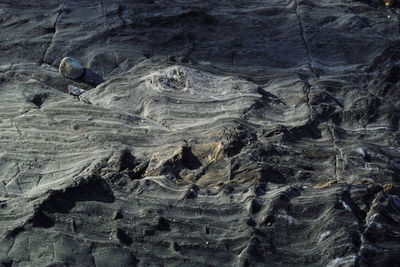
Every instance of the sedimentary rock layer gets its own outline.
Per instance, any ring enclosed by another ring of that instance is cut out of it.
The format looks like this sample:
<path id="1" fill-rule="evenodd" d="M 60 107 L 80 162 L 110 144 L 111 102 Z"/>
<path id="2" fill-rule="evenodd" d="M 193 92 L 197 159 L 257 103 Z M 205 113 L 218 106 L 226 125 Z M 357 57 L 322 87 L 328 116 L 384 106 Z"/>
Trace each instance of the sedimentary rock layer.
<path id="1" fill-rule="evenodd" d="M 400 218 L 399 84 L 400 78 L 399 51 L 399 9 L 396 3 L 387 9 L 381 1 L 317 0 L 261 1 L 257 0 L 197 1 L 102 1 L 19 1 L 3 0 L 0 5 L 0 263 L 5 266 L 342 266 L 400 266 L 399 228 Z M 66 56 L 76 58 L 85 68 L 85 77 L 71 81 L 58 73 L 59 62 Z M 88 91 L 78 96 L 69 95 L 68 84 Z"/>

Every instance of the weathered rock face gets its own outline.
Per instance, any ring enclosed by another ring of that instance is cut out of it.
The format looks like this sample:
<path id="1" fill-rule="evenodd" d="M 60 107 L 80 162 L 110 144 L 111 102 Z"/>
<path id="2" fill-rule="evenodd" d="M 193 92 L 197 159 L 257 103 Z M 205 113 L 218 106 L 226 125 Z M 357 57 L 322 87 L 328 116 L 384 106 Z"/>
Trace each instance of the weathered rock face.
<path id="1" fill-rule="evenodd" d="M 317 0 L 263 1 L 258 0 L 200 1 L 72 1 L 19 1 L 3 0 L 0 4 L 0 242 L 0 263 L 5 266 L 233 266 L 400 266 L 400 186 L 399 116 L 400 56 L 399 9 L 395 2 L 389 9 L 382 1 Z M 59 62 L 66 56 L 74 57 L 91 71 L 79 80 L 66 79 L 58 71 Z M 78 97 L 69 96 L 68 85 L 88 91 Z"/>

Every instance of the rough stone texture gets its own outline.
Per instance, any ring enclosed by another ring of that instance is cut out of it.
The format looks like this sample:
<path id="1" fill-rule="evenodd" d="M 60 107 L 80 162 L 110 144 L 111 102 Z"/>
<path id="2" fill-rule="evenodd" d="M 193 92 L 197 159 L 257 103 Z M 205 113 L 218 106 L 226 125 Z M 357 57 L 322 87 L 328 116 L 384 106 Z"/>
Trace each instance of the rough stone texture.
<path id="1" fill-rule="evenodd" d="M 22 1 L 2 0 L 0 4 L 0 207 L 0 262 L 5 266 L 339 266 L 400 266 L 399 132 L 400 40 L 398 3 L 387 9 L 382 1 L 350 0 L 279 0 L 125 1 L 92 1 L 86 0 Z M 105 80 L 101 84 L 67 80 L 56 71 L 64 56 L 74 57 Z M 68 94 L 69 84 L 89 91 L 77 99 Z"/>
<path id="2" fill-rule="evenodd" d="M 69 57 L 65 57 L 61 62 L 59 68 L 59 70 L 60 74 L 68 78 L 73 79 L 77 79 L 83 75 L 84 71 L 84 69 L 77 60 Z"/>
<path id="3" fill-rule="evenodd" d="M 86 92 L 86 90 L 84 90 L 72 85 L 68 85 L 68 90 L 69 94 L 76 96 L 79 96 Z"/>

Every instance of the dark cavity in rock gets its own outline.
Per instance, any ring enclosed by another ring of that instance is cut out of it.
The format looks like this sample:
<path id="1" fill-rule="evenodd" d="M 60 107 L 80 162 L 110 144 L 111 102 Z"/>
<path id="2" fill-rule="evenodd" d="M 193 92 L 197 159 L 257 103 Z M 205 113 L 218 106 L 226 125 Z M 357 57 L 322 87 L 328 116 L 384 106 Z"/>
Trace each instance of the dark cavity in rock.
<path id="1" fill-rule="evenodd" d="M 34 95 L 31 101 L 37 108 L 41 108 L 42 105 L 48 96 L 47 94 L 38 94 Z"/>

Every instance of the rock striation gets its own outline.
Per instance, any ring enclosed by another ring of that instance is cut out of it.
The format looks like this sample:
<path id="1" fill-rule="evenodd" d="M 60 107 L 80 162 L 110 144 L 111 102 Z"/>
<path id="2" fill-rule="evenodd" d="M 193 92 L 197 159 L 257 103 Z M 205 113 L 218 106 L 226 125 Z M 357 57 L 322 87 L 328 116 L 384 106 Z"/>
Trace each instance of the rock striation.
<path id="1" fill-rule="evenodd" d="M 4 266 L 400 266 L 400 179 L 399 118 L 400 56 L 399 4 L 392 1 L 387 9 L 383 1 L 347 0 L 274 0 L 180 1 L 176 0 L 100 1 L 79 0 L 23 1 L 1 0 L 0 8 L 0 264 Z"/>

